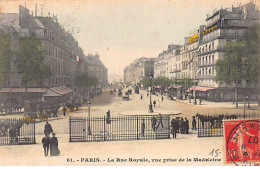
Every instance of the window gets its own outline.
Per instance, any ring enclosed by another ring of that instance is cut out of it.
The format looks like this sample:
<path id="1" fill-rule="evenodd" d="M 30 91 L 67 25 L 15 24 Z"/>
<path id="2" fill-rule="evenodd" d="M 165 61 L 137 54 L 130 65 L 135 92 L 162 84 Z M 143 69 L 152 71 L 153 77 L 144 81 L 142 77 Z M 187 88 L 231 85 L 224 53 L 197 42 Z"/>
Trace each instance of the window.
<path id="1" fill-rule="evenodd" d="M 209 45 L 209 51 L 211 51 L 211 45 Z"/>
<path id="2" fill-rule="evenodd" d="M 212 42 L 212 50 L 214 50 L 214 42 Z"/>
<path id="3" fill-rule="evenodd" d="M 212 76 L 214 76 L 214 66 L 212 69 Z"/>
<path id="4" fill-rule="evenodd" d="M 209 56 L 209 65 L 211 61 L 211 56 Z"/>
<path id="5" fill-rule="evenodd" d="M 207 71 L 208 71 L 206 67 L 205 71 L 205 75 L 207 78 Z"/>
<path id="6" fill-rule="evenodd" d="M 205 51 L 206 53 L 207 51 L 207 46 L 206 44 Z"/>
<path id="7" fill-rule="evenodd" d="M 204 57 L 202 57 L 202 65 L 204 65 Z"/>
<path id="8" fill-rule="evenodd" d="M 207 64 L 207 57 L 206 55 L 205 64 Z"/>
<path id="9" fill-rule="evenodd" d="M 209 76 L 211 76 L 211 69 L 209 67 Z"/>
<path id="10" fill-rule="evenodd" d="M 214 64 L 214 55 L 212 55 L 212 64 Z"/>

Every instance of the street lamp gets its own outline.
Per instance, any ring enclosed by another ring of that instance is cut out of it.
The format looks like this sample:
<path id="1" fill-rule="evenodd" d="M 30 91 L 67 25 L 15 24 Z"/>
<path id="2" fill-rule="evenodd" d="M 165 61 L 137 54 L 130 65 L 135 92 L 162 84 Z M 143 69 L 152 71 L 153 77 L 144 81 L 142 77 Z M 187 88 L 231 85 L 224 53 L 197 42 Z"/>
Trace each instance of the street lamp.
<path id="1" fill-rule="evenodd" d="M 153 78 L 153 74 L 150 72 L 149 74 L 150 86 L 149 90 L 150 94 L 150 100 L 149 109 L 149 113 L 153 113 L 152 102 L 151 96 L 152 86 L 152 82 L 151 82 Z"/>
<path id="2" fill-rule="evenodd" d="M 244 100 L 244 118 L 245 120 L 246 113 L 245 108 L 246 110 L 246 102 L 248 99 L 247 95 Z"/>
<path id="3" fill-rule="evenodd" d="M 90 128 L 90 107 L 91 103 L 88 99 L 87 106 L 88 104 L 88 128 L 87 133 L 88 135 L 92 135 Z"/>

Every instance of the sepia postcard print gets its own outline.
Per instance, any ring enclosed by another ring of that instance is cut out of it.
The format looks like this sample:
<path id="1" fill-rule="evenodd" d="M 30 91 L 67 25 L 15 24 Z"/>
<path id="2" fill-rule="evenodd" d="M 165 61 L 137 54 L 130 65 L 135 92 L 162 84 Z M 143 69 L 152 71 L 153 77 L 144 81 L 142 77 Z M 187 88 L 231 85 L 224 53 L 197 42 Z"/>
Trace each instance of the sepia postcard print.
<path id="1" fill-rule="evenodd" d="M 243 0 L 108 0 L 0 0 L 0 166 L 7 166 L 260 166 L 259 124 L 260 114 L 260 22 L 259 1 Z"/>

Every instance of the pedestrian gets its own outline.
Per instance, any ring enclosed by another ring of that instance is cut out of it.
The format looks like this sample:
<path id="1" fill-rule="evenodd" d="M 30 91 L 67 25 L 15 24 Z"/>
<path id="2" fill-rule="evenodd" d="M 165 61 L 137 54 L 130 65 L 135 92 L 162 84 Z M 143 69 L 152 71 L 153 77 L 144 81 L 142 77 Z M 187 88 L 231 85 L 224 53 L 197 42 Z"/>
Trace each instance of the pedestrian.
<path id="1" fill-rule="evenodd" d="M 163 94 L 161 98 L 161 99 L 163 103 L 164 98 Z"/>
<path id="2" fill-rule="evenodd" d="M 44 150 L 44 153 L 45 157 L 48 156 L 49 149 L 50 145 L 50 139 L 48 134 L 45 134 L 45 137 L 42 138 L 42 142 Z"/>
<path id="3" fill-rule="evenodd" d="M 63 115 L 66 116 L 66 107 L 64 105 L 62 111 L 63 109 Z"/>
<path id="4" fill-rule="evenodd" d="M 180 133 L 183 134 L 184 134 L 184 121 L 182 117 L 181 116 L 180 123 Z"/>
<path id="5" fill-rule="evenodd" d="M 146 136 L 144 135 L 145 131 L 145 120 L 143 118 L 141 126 L 141 131 L 142 137 Z"/>
<path id="6" fill-rule="evenodd" d="M 50 156 L 58 156 L 60 153 L 60 151 L 58 147 L 58 140 L 56 136 L 55 138 L 55 133 L 53 131 L 52 135 L 52 138 L 50 138 Z"/>
<path id="7" fill-rule="evenodd" d="M 185 125 L 185 134 L 188 134 L 189 132 L 189 122 L 187 118 L 185 116 L 185 123 L 184 121 Z"/>
<path id="8" fill-rule="evenodd" d="M 162 120 L 162 116 L 160 112 L 159 115 L 159 121 L 156 128 L 157 130 L 160 124 L 161 124 L 162 128 L 164 128 Z"/>
<path id="9" fill-rule="evenodd" d="M 193 120 L 192 118 L 192 130 L 197 130 L 196 127 L 196 121 L 195 116 L 192 116 Z"/>
<path id="10" fill-rule="evenodd" d="M 173 136 L 173 138 L 176 138 L 177 130 L 177 124 L 175 119 L 172 119 L 171 122 L 171 128 L 172 126 L 171 132 Z"/>
<path id="11" fill-rule="evenodd" d="M 155 133 L 155 131 L 157 121 L 157 119 L 153 116 L 151 120 L 152 124 L 152 128 Z"/>
<path id="12" fill-rule="evenodd" d="M 106 114 L 107 114 L 107 116 L 106 120 L 107 124 L 111 124 L 110 114 L 110 110 L 108 110 Z"/>
<path id="13" fill-rule="evenodd" d="M 199 100 L 200 104 L 201 106 L 202 101 L 201 96 Z"/>
<path id="14" fill-rule="evenodd" d="M 141 99 L 143 99 L 143 95 L 141 95 Z"/>
<path id="15" fill-rule="evenodd" d="M 160 101 L 158 99 L 158 106 L 160 109 Z"/>
<path id="16" fill-rule="evenodd" d="M 175 119 L 176 123 L 177 133 L 181 132 L 180 131 L 180 126 L 179 117 L 176 117 L 176 121 Z"/>
<path id="17" fill-rule="evenodd" d="M 155 99 L 153 102 L 154 108 L 156 104 L 156 103 Z"/>
<path id="18" fill-rule="evenodd" d="M 47 134 L 48 135 L 53 132 L 53 130 L 51 126 L 48 122 L 48 121 L 47 119 L 44 130 L 44 134 Z"/>

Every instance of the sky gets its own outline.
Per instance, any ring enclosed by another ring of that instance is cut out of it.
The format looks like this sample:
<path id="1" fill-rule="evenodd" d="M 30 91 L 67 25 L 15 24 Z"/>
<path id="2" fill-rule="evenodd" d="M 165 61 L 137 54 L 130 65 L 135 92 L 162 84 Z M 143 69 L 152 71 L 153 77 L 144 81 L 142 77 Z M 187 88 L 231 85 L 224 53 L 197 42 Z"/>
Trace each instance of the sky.
<path id="1" fill-rule="evenodd" d="M 108 74 L 117 74 L 123 77 L 123 69 L 136 59 L 142 57 L 157 57 L 159 53 L 167 49 L 168 44 L 182 44 L 185 36 L 188 36 L 191 31 L 204 24 L 207 14 L 212 14 L 215 9 L 225 8 L 229 8 L 233 5 L 244 4 L 250 2 L 250 0 L 4 0 L 0 1 L 0 10 L 4 13 L 18 13 L 19 5 L 24 5 L 26 1 L 27 8 L 31 11 L 35 11 L 35 4 L 37 3 L 39 16 L 41 13 L 41 7 L 43 12 L 43 16 L 57 14 L 58 18 L 60 24 L 64 25 L 65 29 L 70 31 L 78 41 L 80 47 L 84 50 L 85 54 L 92 53 L 98 53 L 101 60 L 108 69 Z M 259 7 L 259 0 L 257 2 Z"/>

